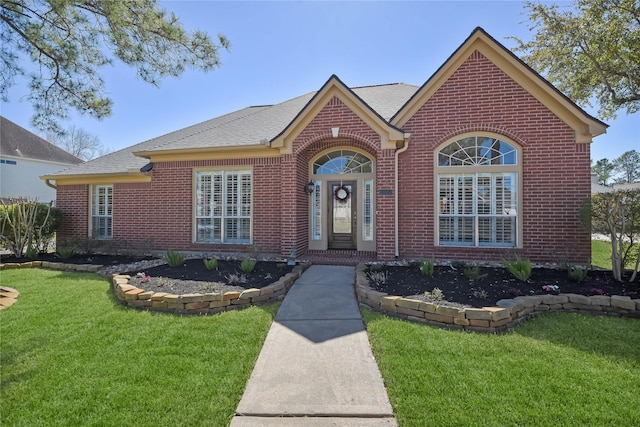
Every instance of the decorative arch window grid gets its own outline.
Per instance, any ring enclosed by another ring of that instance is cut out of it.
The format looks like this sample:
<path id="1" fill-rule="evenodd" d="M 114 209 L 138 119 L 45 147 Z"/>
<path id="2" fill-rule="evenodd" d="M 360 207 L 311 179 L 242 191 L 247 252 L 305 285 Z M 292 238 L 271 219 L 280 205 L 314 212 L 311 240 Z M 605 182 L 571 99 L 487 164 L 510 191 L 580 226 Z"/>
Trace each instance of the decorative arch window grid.
<path id="1" fill-rule="evenodd" d="M 373 173 L 373 161 L 364 155 L 355 151 L 349 150 L 335 150 L 319 157 L 313 164 L 313 174 L 341 174 L 364 173 Z"/>
<path id="2" fill-rule="evenodd" d="M 507 142 L 489 137 L 478 136 L 457 140 L 438 151 L 438 231 L 440 245 L 463 246 L 513 247 L 517 246 L 518 214 L 518 188 L 517 149 Z M 501 166 L 500 171 L 492 171 L 496 166 Z"/>
<path id="3" fill-rule="evenodd" d="M 504 141 L 491 137 L 477 136 L 473 136 L 458 140 L 441 149 L 438 155 L 438 166 L 471 166 L 482 165 L 486 166 L 493 165 L 517 165 L 517 152 L 516 148 Z"/>

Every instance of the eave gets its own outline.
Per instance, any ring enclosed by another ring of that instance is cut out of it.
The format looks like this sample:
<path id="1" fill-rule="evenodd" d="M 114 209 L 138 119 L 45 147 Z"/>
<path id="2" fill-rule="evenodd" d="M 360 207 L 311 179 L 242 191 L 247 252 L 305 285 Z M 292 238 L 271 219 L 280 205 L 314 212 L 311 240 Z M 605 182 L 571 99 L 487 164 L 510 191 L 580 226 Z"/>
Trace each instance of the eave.
<path id="1" fill-rule="evenodd" d="M 278 157 L 280 154 L 279 150 L 275 150 L 268 146 L 268 140 L 263 143 L 248 145 L 227 146 L 219 147 L 207 147 L 176 149 L 154 150 L 138 151 L 131 153 L 136 156 L 148 159 L 152 162 L 185 161 L 202 160 L 231 159 L 240 157 L 245 158 Z"/>
<path id="2" fill-rule="evenodd" d="M 42 180 L 47 181 L 56 181 L 56 186 L 63 185 L 92 185 L 126 183 L 144 183 L 151 182 L 151 174 L 142 173 L 136 170 L 123 173 L 113 173 L 66 175 L 46 175 L 38 177 Z"/>
<path id="3" fill-rule="evenodd" d="M 522 61 L 518 57 L 489 35 L 481 28 L 476 28 L 472 34 L 467 39 L 407 102 L 390 121 L 392 125 L 402 127 L 431 97 L 475 51 L 478 51 L 509 76 L 532 96 L 545 106 L 565 123 L 574 130 L 577 143 L 591 143 L 593 137 L 605 133 L 608 126 L 603 122 L 591 116 L 579 107 L 559 91 L 550 83 Z"/>
<path id="4" fill-rule="evenodd" d="M 271 147 L 280 149 L 283 154 L 290 154 L 292 150 L 292 143 L 329 102 L 333 97 L 337 97 L 343 103 L 357 116 L 380 136 L 381 149 L 394 149 L 404 141 L 404 133 L 401 129 L 390 124 L 377 113 L 350 89 L 336 76 L 332 75 L 323 86 L 296 116 L 282 132 L 271 140 Z M 337 122 L 327 128 L 327 132 L 333 127 L 340 127 L 343 123 Z"/>

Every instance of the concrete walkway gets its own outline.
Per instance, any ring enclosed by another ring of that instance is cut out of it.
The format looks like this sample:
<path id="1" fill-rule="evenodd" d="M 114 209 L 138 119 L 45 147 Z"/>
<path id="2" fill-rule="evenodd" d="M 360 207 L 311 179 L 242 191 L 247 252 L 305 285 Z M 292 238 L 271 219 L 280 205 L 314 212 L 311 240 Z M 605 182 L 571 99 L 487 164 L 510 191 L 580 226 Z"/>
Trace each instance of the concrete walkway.
<path id="1" fill-rule="evenodd" d="M 317 266 L 308 268 L 293 285 L 283 302 L 272 325 L 230 427 L 261 426 L 397 426 L 379 370 L 373 356 L 354 292 L 355 269 L 347 266 Z"/>

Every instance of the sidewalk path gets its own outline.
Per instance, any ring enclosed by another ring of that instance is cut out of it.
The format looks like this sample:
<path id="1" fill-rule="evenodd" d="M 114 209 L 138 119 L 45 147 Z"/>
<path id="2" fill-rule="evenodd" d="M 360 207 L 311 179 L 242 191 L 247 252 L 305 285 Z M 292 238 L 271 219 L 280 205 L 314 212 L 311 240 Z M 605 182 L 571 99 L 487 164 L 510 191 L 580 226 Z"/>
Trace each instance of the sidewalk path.
<path id="1" fill-rule="evenodd" d="M 282 304 L 271 327 L 230 427 L 261 426 L 397 426 L 379 370 L 373 356 L 354 292 L 355 271 L 352 266 L 310 266 L 293 285 Z"/>

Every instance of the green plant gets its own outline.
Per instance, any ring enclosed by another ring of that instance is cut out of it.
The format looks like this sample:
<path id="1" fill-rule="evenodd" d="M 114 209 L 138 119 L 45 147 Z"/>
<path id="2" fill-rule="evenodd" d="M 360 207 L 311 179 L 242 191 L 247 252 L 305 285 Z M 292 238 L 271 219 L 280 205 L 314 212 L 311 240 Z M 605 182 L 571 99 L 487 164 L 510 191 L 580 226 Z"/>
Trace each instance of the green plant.
<path id="1" fill-rule="evenodd" d="M 32 259 L 36 259 L 38 257 L 39 251 L 33 246 L 28 246 L 26 250 L 26 254 L 28 258 Z"/>
<path id="2" fill-rule="evenodd" d="M 368 274 L 367 275 L 373 284 L 374 283 L 378 285 L 387 283 L 388 277 L 388 272 L 384 271 L 370 271 L 366 273 Z"/>
<path id="3" fill-rule="evenodd" d="M 168 250 L 164 256 L 164 259 L 170 267 L 177 267 L 182 266 L 185 260 L 185 256 L 182 254 L 178 252 L 170 250 Z"/>
<path id="4" fill-rule="evenodd" d="M 281 262 L 279 263 L 277 263 L 276 266 L 279 270 L 284 270 L 288 268 L 287 263 Z"/>
<path id="5" fill-rule="evenodd" d="M 488 294 L 485 290 L 481 289 L 475 289 L 472 291 L 472 295 L 476 298 L 480 299 L 484 299 L 488 298 Z"/>
<path id="6" fill-rule="evenodd" d="M 471 281 L 478 280 L 487 276 L 487 274 L 482 274 L 482 269 L 478 266 L 474 266 L 472 267 L 465 267 L 463 271 L 465 276 Z"/>
<path id="7" fill-rule="evenodd" d="M 246 258 L 241 261 L 240 266 L 240 270 L 245 273 L 248 274 L 252 273 L 254 271 L 257 261 L 256 259 L 250 258 Z"/>
<path id="8" fill-rule="evenodd" d="M 213 258 L 209 259 L 203 259 L 205 267 L 208 270 L 217 270 L 218 268 L 218 262 L 217 258 Z"/>
<path id="9" fill-rule="evenodd" d="M 569 265 L 567 269 L 569 279 L 575 282 L 581 282 L 586 278 L 588 271 L 587 267 L 579 266 Z"/>
<path id="10" fill-rule="evenodd" d="M 526 281 L 530 278 L 532 270 L 532 266 L 530 260 L 521 258 L 517 255 L 515 261 L 502 261 L 505 267 L 513 276 L 522 281 Z"/>
<path id="11" fill-rule="evenodd" d="M 378 272 L 383 270 L 384 266 L 383 264 L 379 263 L 371 263 L 369 267 L 369 271 L 374 272 Z"/>
<path id="12" fill-rule="evenodd" d="M 424 296 L 430 301 L 440 301 L 444 299 L 444 295 L 443 291 L 439 288 L 435 287 L 431 292 L 427 291 L 424 292 Z"/>
<path id="13" fill-rule="evenodd" d="M 422 260 L 420 263 L 419 270 L 420 268 L 421 274 L 425 277 L 432 277 L 434 273 L 434 267 L 435 263 L 434 260 Z"/>
<path id="14" fill-rule="evenodd" d="M 68 259 L 74 256 L 77 252 L 77 248 L 73 246 L 65 246 L 67 247 L 63 247 L 57 248 L 56 252 L 56 256 L 63 259 Z"/>

